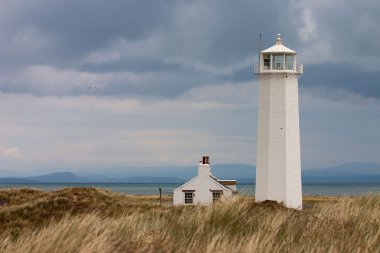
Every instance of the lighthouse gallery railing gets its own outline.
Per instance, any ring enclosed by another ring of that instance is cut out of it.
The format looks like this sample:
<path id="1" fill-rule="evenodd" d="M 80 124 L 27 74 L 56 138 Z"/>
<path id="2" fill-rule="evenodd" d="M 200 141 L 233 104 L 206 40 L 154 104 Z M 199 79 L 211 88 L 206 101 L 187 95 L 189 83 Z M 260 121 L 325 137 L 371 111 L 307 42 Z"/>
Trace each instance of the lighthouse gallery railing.
<path id="1" fill-rule="evenodd" d="M 260 64 L 258 63 L 257 62 L 254 66 L 254 73 L 256 74 L 268 72 L 293 72 L 298 74 L 302 74 L 303 72 L 303 64 L 296 64 L 295 68 L 292 67 L 294 67 L 294 63 L 290 62 L 290 63 L 285 62 L 285 64 L 282 62 L 272 62 L 272 67 L 269 62 L 264 62 L 264 63 L 261 69 L 260 68 Z"/>

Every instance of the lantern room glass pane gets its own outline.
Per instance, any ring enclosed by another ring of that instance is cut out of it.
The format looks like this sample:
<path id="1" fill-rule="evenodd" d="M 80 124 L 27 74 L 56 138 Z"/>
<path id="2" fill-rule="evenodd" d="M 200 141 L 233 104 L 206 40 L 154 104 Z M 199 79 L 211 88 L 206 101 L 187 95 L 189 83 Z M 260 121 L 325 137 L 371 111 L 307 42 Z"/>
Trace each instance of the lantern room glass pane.
<path id="1" fill-rule="evenodd" d="M 269 70 L 270 68 L 270 55 L 268 54 L 264 54 L 263 57 L 264 70 Z"/>
<path id="2" fill-rule="evenodd" d="M 277 70 L 281 70 L 283 69 L 284 59 L 284 55 L 273 55 L 273 58 L 272 69 Z"/>
<path id="3" fill-rule="evenodd" d="M 285 66 L 287 70 L 293 70 L 294 68 L 294 56 L 292 55 L 286 55 L 286 60 L 285 62 L 286 66 Z"/>

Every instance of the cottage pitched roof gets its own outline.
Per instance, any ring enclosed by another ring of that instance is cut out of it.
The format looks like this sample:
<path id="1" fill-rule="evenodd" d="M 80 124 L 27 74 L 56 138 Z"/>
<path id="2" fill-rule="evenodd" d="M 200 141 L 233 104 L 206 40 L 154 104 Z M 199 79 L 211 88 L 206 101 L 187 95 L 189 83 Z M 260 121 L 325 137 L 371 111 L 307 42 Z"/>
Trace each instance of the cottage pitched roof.
<path id="1" fill-rule="evenodd" d="M 219 182 L 218 179 L 211 175 L 212 176 L 207 177 L 212 180 L 213 180 L 213 182 L 217 184 L 221 187 L 227 190 L 228 190 L 232 191 L 233 190 L 229 188 Z"/>
<path id="2" fill-rule="evenodd" d="M 225 185 L 236 185 L 236 180 L 221 180 L 217 178 L 212 175 L 210 177 L 220 185 L 225 188 L 234 191 Z"/>
<path id="3" fill-rule="evenodd" d="M 225 185 L 236 185 L 236 180 L 222 180 L 218 179 L 217 181 L 222 184 Z"/>
<path id="4" fill-rule="evenodd" d="M 235 181 L 235 185 L 236 184 L 236 180 L 220 180 L 215 177 L 211 175 L 210 175 L 206 177 L 208 179 L 219 186 L 220 187 L 228 191 L 233 191 L 233 190 L 229 188 L 220 182 L 221 181 Z M 183 188 L 192 182 L 198 179 L 200 177 L 198 176 L 195 177 L 188 181 L 184 184 L 173 190 L 175 191 L 180 190 L 182 188 Z"/>

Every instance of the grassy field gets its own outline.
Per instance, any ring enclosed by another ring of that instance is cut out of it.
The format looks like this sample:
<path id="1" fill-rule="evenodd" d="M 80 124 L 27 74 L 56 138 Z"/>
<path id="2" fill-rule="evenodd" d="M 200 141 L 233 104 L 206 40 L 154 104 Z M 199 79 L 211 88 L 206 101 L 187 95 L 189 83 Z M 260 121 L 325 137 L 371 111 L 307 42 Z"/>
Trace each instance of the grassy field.
<path id="1" fill-rule="evenodd" d="M 157 204 L 157 196 L 132 196 L 122 195 L 103 190 L 91 188 L 68 188 L 62 190 L 47 192 L 29 189 L 0 190 L 0 252 L 117 252 L 380 252 L 380 195 L 356 197 L 304 197 L 304 211 L 296 211 L 271 203 L 256 204 L 252 197 L 238 196 L 224 202 L 217 203 L 209 207 L 191 206 L 176 207 Z M 165 201 L 170 201 L 170 197 L 165 196 Z"/>

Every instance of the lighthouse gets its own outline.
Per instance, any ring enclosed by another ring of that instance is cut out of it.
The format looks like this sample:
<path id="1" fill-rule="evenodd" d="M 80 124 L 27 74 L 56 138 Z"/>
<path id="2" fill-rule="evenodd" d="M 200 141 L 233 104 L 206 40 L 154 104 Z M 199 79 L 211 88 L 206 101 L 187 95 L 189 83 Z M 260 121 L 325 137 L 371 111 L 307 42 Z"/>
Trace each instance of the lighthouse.
<path id="1" fill-rule="evenodd" d="M 303 74 L 303 65 L 297 63 L 296 58 L 296 52 L 283 45 L 281 35 L 277 33 L 277 38 L 274 46 L 260 52 L 259 63 L 255 65 L 254 72 L 259 76 L 259 104 L 257 138 L 256 181 L 255 198 L 257 202 L 268 200 L 275 201 L 289 208 L 302 209 L 302 196 L 301 173 L 299 119 L 298 84 L 298 78 Z"/>

